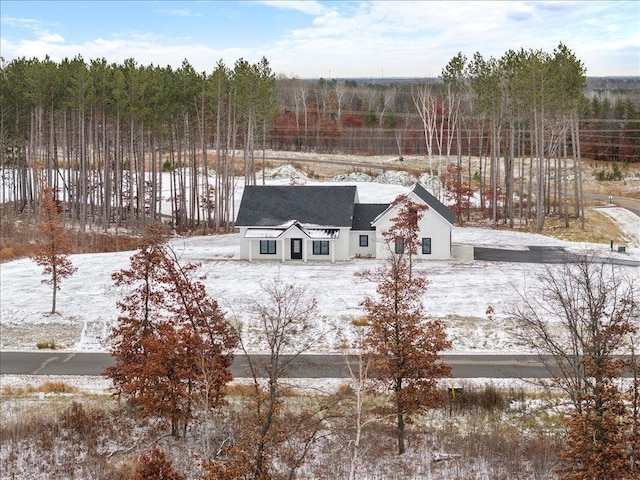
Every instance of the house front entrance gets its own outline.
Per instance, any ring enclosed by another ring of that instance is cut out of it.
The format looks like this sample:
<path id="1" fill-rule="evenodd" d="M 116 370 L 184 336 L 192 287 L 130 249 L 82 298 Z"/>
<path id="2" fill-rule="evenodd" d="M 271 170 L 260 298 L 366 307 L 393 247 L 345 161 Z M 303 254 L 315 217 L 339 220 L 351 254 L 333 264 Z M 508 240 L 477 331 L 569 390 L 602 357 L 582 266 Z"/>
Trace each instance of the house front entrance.
<path id="1" fill-rule="evenodd" d="M 291 259 L 298 259 L 298 260 L 302 259 L 302 239 L 296 238 L 292 238 L 291 241 Z"/>

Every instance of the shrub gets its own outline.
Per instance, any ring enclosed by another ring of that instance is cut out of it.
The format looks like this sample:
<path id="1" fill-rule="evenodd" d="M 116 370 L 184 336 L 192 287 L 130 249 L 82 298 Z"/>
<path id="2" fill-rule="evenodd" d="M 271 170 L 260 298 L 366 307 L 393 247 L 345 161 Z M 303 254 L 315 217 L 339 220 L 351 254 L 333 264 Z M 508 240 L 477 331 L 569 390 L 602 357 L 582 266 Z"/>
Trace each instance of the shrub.
<path id="1" fill-rule="evenodd" d="M 39 349 L 50 349 L 54 350 L 57 349 L 57 344 L 56 346 L 55 340 L 49 340 L 47 341 L 43 341 L 37 342 L 36 347 Z"/>
<path id="2" fill-rule="evenodd" d="M 612 165 L 612 171 L 605 170 L 601 170 L 596 173 L 596 179 L 599 181 L 611 181 L 622 180 L 624 177 L 622 170 L 618 166 L 615 162 Z"/>
<path id="3" fill-rule="evenodd" d="M 37 391 L 47 393 L 75 393 L 79 390 L 77 388 L 64 382 L 56 381 L 45 381 L 41 386 L 37 388 Z"/>
<path id="4" fill-rule="evenodd" d="M 138 461 L 133 478 L 133 480 L 186 480 L 185 476 L 175 471 L 172 464 L 171 460 L 167 459 L 164 453 L 157 446 L 153 446 L 149 452 L 143 452 Z"/>
<path id="5" fill-rule="evenodd" d="M 237 383 L 234 384 L 228 384 L 224 386 L 225 397 L 226 396 L 249 397 L 254 394 L 254 385 L 251 384 Z"/>
<path id="6" fill-rule="evenodd" d="M 455 390 L 455 395 L 449 391 L 450 403 L 450 409 L 453 408 L 459 411 L 475 411 L 482 410 L 488 412 L 502 411 L 507 407 L 509 403 L 502 391 L 492 385 L 488 385 L 481 389 L 470 387 L 461 388 Z"/>

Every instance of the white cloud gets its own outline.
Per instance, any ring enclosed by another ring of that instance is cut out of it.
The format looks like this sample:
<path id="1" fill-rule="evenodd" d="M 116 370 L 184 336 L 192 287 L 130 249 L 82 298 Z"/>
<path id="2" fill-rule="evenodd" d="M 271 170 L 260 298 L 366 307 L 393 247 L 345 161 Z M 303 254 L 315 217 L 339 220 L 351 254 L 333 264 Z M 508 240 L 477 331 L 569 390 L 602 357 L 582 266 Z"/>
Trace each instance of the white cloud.
<path id="1" fill-rule="evenodd" d="M 47 31 L 37 31 L 37 40 L 45 44 L 48 43 L 62 43 L 65 41 L 63 36 L 59 34 L 55 33 L 51 33 Z"/>
<path id="2" fill-rule="evenodd" d="M 346 59 L 341 71 L 333 68 L 333 74 L 339 76 L 375 74 L 384 68 L 390 76 L 421 76 L 427 70 L 435 76 L 459 50 L 469 57 L 478 50 L 486 57 L 499 57 L 509 49 L 542 49 L 550 52 L 562 41 L 573 50 L 593 42 L 613 47 L 617 41 L 603 38 L 602 34 L 619 32 L 618 24 L 624 24 L 624 18 L 604 18 L 602 12 L 611 7 L 605 2 L 428 2 L 401 1 L 397 2 L 361 2 L 355 7 L 353 2 L 345 2 L 316 16 L 311 27 L 293 30 L 274 45 L 274 55 L 267 58 L 282 58 L 289 69 L 294 69 L 294 64 L 285 57 L 292 57 L 291 52 L 300 52 L 300 56 L 295 56 L 300 70 L 304 70 L 304 54 L 312 53 L 314 57 L 307 67 L 316 71 L 308 76 L 328 75 L 324 65 L 338 65 L 340 57 Z M 628 74 L 638 74 L 622 62 L 615 68 Z M 597 31 L 583 23 L 591 18 L 601 24 Z M 593 61 L 589 58 L 582 58 L 587 64 Z"/>
<path id="3" fill-rule="evenodd" d="M 120 33 L 107 38 L 95 38 L 69 43 L 48 24 L 29 18 L 2 18 L 2 24 L 31 30 L 35 36 L 29 39 L 12 36 L 2 39 L 3 56 L 8 59 L 20 56 L 50 56 L 53 60 L 80 54 L 86 59 L 104 57 L 111 61 L 134 57 L 139 63 L 179 66 L 185 57 L 200 71 L 210 71 L 220 58 L 229 66 L 241 57 L 253 63 L 265 55 L 275 72 L 304 77 L 380 76 L 437 76 L 449 60 L 460 51 L 470 58 L 476 50 L 486 57 L 499 57 L 509 49 L 542 49 L 550 52 L 562 41 L 584 62 L 590 75 L 638 75 L 638 52 L 640 48 L 637 27 L 630 33 L 629 2 L 524 2 L 520 1 L 450 2 L 423 1 L 335 2 L 326 5 L 316 1 L 265 1 L 260 3 L 280 10 L 289 9 L 311 16 L 309 25 L 303 28 L 294 24 L 278 39 L 268 44 L 255 43 L 248 48 L 222 48 L 214 32 L 189 32 L 180 37 L 173 35 L 170 27 L 163 27 L 161 34 L 148 31 Z M 162 11 L 168 15 L 195 15 L 185 2 L 185 8 Z M 276 12 L 282 25 L 286 16 L 281 12 Z M 264 24 L 268 28 L 269 17 L 265 17 Z M 197 37 L 201 33 L 213 36 Z"/>
<path id="4" fill-rule="evenodd" d="M 312 15 L 316 15 L 321 14 L 326 11 L 326 7 L 319 2 L 314 0 L 262 0 L 257 3 L 281 9 L 293 10 Z"/>
<path id="5" fill-rule="evenodd" d="M 46 25 L 48 25 L 47 23 L 31 18 L 1 17 L 1 23 L 10 27 L 20 28 L 35 29 L 41 28 Z"/>
<path id="6" fill-rule="evenodd" d="M 534 13 L 533 8 L 525 5 L 520 4 L 516 4 L 507 9 L 506 15 L 508 19 L 518 21 L 524 21 L 529 20 L 533 17 Z"/>
<path id="7" fill-rule="evenodd" d="M 158 13 L 169 16 L 176 17 L 199 17 L 203 16 L 199 13 L 196 13 L 189 9 L 182 8 L 180 9 L 166 9 L 156 10 Z"/>

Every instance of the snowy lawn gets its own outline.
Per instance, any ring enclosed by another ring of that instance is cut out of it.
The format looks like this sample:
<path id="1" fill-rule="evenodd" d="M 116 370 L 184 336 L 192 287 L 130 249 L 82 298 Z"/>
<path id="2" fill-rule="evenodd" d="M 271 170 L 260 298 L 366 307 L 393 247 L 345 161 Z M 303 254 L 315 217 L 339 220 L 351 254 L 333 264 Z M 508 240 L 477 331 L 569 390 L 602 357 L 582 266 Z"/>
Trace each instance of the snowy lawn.
<path id="1" fill-rule="evenodd" d="M 316 327 L 308 334 L 315 343 L 314 351 L 335 351 L 354 337 L 351 320 L 362 314 L 359 304 L 364 296 L 375 293 L 375 285 L 354 277 L 355 272 L 380 265 L 378 260 L 355 259 L 337 263 L 312 263 L 248 262 L 239 260 L 239 239 L 237 234 L 217 236 L 177 238 L 170 243 L 184 262 L 201 262 L 208 293 L 219 302 L 229 319 L 241 325 L 244 342 L 255 352 L 263 349 L 254 336 L 250 306 L 253 301 L 264 302 L 266 298 L 260 288 L 261 283 L 278 277 L 283 281 L 307 288 L 309 298 L 317 298 L 319 315 Z M 116 289 L 111 278 L 112 273 L 127 266 L 132 252 L 72 255 L 71 260 L 78 270 L 72 277 L 63 281 L 57 302 L 58 314 L 51 315 L 51 288 L 41 283 L 41 269 L 27 258 L 0 265 L 0 306 L 1 324 L 0 349 L 36 349 L 36 343 L 53 340 L 65 349 L 77 351 L 104 351 L 108 349 L 107 337 L 119 314 L 116 303 L 126 293 Z M 445 321 L 456 352 L 504 352 L 525 351 L 515 344 L 510 334 L 509 312 L 519 301 L 519 293 L 536 287 L 536 275 L 543 272 L 545 267 L 540 265 L 479 262 L 452 260 L 420 262 L 419 268 L 425 271 L 430 283 L 424 297 L 425 312 L 431 318 L 440 318 Z M 452 237 L 453 243 L 519 249 L 529 246 L 561 246 L 571 252 L 610 255 L 609 245 L 567 242 L 540 235 L 488 229 L 455 227 Z M 621 208 L 609 208 L 605 211 L 636 241 L 628 244 L 626 254 L 612 253 L 616 257 L 639 260 L 638 217 Z M 409 188 L 400 185 L 365 182 L 357 182 L 360 201 L 364 203 L 388 202 Z M 639 276 L 638 268 L 628 268 L 630 275 Z M 283 180 L 273 180 L 268 183 L 287 183 Z M 239 201 L 242 191 L 240 186 L 236 194 Z M 486 313 L 491 306 L 493 314 Z"/>

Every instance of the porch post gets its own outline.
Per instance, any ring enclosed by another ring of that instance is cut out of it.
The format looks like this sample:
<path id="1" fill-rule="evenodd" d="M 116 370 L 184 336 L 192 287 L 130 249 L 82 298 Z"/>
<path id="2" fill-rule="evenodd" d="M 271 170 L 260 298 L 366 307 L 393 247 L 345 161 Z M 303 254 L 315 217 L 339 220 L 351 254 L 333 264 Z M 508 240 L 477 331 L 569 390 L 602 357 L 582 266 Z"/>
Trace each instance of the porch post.
<path id="1" fill-rule="evenodd" d="M 248 255 L 248 259 L 251 263 L 252 259 L 252 250 L 253 240 L 251 239 L 249 239 L 247 243 L 248 243 L 248 250 L 249 250 Z"/>
<path id="2" fill-rule="evenodd" d="M 282 239 L 282 261 L 284 264 L 285 260 L 285 239 Z"/>
<path id="3" fill-rule="evenodd" d="M 335 245 L 336 245 L 334 241 L 330 241 L 331 255 L 331 262 L 334 263 L 335 263 Z"/>
<path id="4" fill-rule="evenodd" d="M 305 264 L 307 261 L 307 257 L 308 241 L 307 239 L 303 239 L 302 245 L 303 261 Z"/>

